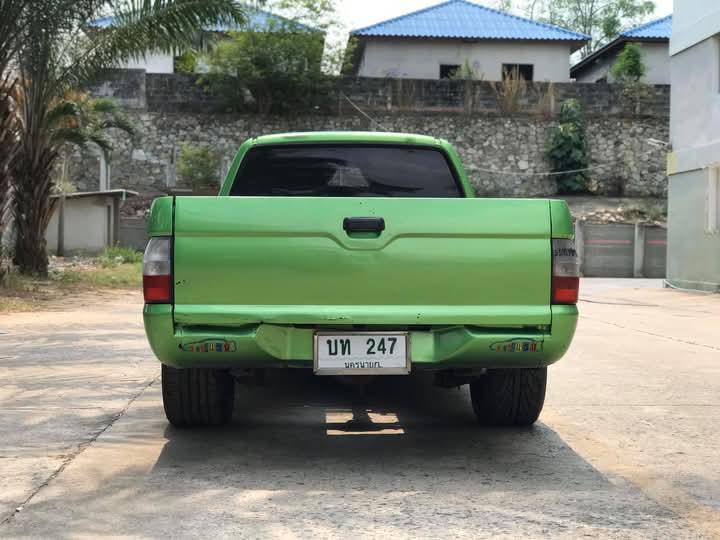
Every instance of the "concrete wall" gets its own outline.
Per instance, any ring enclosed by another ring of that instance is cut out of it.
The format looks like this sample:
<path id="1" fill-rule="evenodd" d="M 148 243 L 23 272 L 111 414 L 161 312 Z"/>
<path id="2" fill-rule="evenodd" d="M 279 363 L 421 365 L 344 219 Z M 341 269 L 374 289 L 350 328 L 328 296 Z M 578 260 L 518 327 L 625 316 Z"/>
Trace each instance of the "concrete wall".
<path id="1" fill-rule="evenodd" d="M 707 232 L 705 226 L 708 180 L 708 170 L 696 170 L 671 175 L 669 183 L 668 224 L 668 281 L 675 286 L 720 292 L 720 234 Z"/>
<path id="2" fill-rule="evenodd" d="M 491 81 L 473 81 L 347 77 L 337 79 L 336 84 L 327 91 L 312 97 L 304 107 L 300 106 L 287 117 L 305 113 L 320 116 L 358 115 L 358 111 L 347 102 L 345 95 L 365 111 L 371 113 L 396 113 L 412 111 L 418 113 L 441 113 L 447 115 L 477 115 L 488 116 L 531 115 L 553 117 L 559 113 L 561 103 L 568 99 L 577 99 L 587 115 L 618 116 L 637 118 L 650 117 L 668 119 L 670 86 L 662 85 L 645 85 L 636 103 L 628 98 L 621 85 L 534 82 L 528 85 L 524 94 L 518 97 L 515 109 L 511 111 L 503 110 L 498 95 L 498 83 Z M 181 74 L 148 74 L 141 70 L 113 70 L 105 73 L 102 79 L 89 86 L 88 90 L 95 95 L 111 97 L 128 109 L 152 112 L 175 113 L 251 113 L 256 111 L 252 104 L 229 102 L 221 96 L 211 93 L 197 75 Z"/>
<path id="3" fill-rule="evenodd" d="M 469 42 L 461 40 L 446 40 L 374 38 L 367 40 L 358 75 L 365 77 L 380 77 L 430 79 L 439 79 L 440 64 L 455 65 L 463 65 L 467 60 L 483 80 L 502 80 L 502 64 L 534 64 L 534 81 L 569 82 L 569 69 L 571 46 L 568 42 L 555 42 L 481 41 Z"/>
<path id="4" fill-rule="evenodd" d="M 580 258 L 582 275 L 586 277 L 620 277 L 624 278 L 641 277 L 659 279 L 666 277 L 667 231 L 659 227 L 630 224 L 611 224 L 583 223 L 576 225 L 576 244 Z"/>
<path id="5" fill-rule="evenodd" d="M 674 55 L 707 39 L 717 34 L 720 27 L 720 3 L 716 0 L 674 0 L 673 31 L 670 47 L 670 54 Z"/>
<path id="6" fill-rule="evenodd" d="M 124 69 L 139 69 L 144 70 L 148 73 L 157 74 L 169 74 L 174 73 L 174 57 L 172 54 L 164 53 L 148 53 L 142 57 L 131 60 L 124 64 L 121 68 Z"/>
<path id="7" fill-rule="evenodd" d="M 648 84 L 661 84 L 665 85 L 670 84 L 670 66 L 669 43 L 642 42 L 637 44 L 641 47 L 643 59 L 647 69 L 647 72 L 642 81 Z M 585 69 L 580 76 L 577 77 L 577 82 L 590 83 L 594 83 L 606 77 L 608 82 L 614 82 L 614 78 L 610 75 L 609 71 L 616 61 L 621 49 L 601 56 L 590 66 Z"/>
<path id="8" fill-rule="evenodd" d="M 672 87 L 671 92 L 671 140 L 678 171 L 685 171 L 697 169 L 720 160 L 720 38 L 712 37 L 673 56 L 671 60 Z"/>
<path id="9" fill-rule="evenodd" d="M 118 240 L 118 244 L 123 247 L 128 247 L 140 251 L 144 251 L 148 241 L 147 229 L 148 225 L 146 218 L 121 218 L 119 223 Z"/>
<path id="10" fill-rule="evenodd" d="M 711 231 L 708 225 L 708 207 L 720 205 L 718 191 L 710 189 L 712 168 L 720 163 L 720 4 L 715 0 L 685 0 L 675 4 L 673 35 L 671 41 L 671 134 L 672 151 L 668 158 L 668 172 L 670 176 L 668 226 L 668 280 L 673 284 L 681 287 L 720 291 L 720 234 Z"/>
<path id="11" fill-rule="evenodd" d="M 98 253 L 112 243 L 110 236 L 113 220 L 111 200 L 105 197 L 83 197 L 81 198 L 69 198 L 65 200 L 64 221 L 64 246 L 66 254 L 81 253 Z M 48 251 L 53 254 L 57 251 L 58 239 L 58 221 L 59 213 L 56 208 L 46 232 Z"/>

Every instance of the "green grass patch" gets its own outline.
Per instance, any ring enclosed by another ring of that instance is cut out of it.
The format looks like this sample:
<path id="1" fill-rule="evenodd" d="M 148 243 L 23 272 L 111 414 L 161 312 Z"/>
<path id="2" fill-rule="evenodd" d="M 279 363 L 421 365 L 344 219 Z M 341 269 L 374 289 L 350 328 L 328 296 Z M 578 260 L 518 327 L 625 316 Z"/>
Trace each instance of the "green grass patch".
<path id="1" fill-rule="evenodd" d="M 142 286 L 142 263 L 117 263 L 105 267 L 99 259 L 95 263 L 83 266 L 70 266 L 53 271 L 48 278 L 27 277 L 14 272 L 6 274 L 0 283 L 0 313 L 7 312 L 33 311 L 40 309 L 50 301 L 63 299 L 62 297 L 75 291 L 86 291 L 90 289 L 131 289 L 140 290 Z"/>
<path id="2" fill-rule="evenodd" d="M 142 285 L 142 263 L 118 263 L 111 266 L 100 265 L 100 267 L 85 269 L 67 269 L 54 275 L 52 280 L 63 287 L 73 287 L 79 285 L 97 288 L 140 288 Z"/>
<path id="3" fill-rule="evenodd" d="M 129 248 L 115 246 L 117 247 L 106 248 L 98 258 L 99 263 L 106 268 L 112 267 L 125 264 L 129 264 L 142 263 L 143 257 L 143 253 Z"/>

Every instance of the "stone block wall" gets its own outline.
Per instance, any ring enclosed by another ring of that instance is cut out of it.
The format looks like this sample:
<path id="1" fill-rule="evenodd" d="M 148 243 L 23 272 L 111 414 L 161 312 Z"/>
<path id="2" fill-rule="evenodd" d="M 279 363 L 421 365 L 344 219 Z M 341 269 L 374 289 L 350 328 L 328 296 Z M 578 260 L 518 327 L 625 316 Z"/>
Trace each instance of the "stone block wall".
<path id="1" fill-rule="evenodd" d="M 620 86 L 601 84 L 531 84 L 512 112 L 503 111 L 491 82 L 348 79 L 339 81 L 338 90 L 322 107 L 288 116 L 262 116 L 248 112 L 222 112 L 225 105 L 204 91 L 192 75 L 155 75 L 132 72 L 117 74 L 92 89 L 98 94 L 115 96 L 124 103 L 141 136 L 133 148 L 126 138 L 118 136 L 111 166 L 111 185 L 148 193 L 165 191 L 174 177 L 174 164 L 182 143 L 207 144 L 220 152 L 226 165 L 244 140 L 263 134 L 297 131 L 337 130 L 382 130 L 428 134 L 449 140 L 457 147 L 467 170 L 480 195 L 520 197 L 549 196 L 556 194 L 555 178 L 541 174 L 548 172 L 547 145 L 561 102 L 572 97 L 580 101 L 587 113 L 587 135 L 593 169 L 589 177 L 596 194 L 641 197 L 666 197 L 665 149 L 650 140 L 668 141 L 669 86 L 647 86 L 640 101 L 629 104 Z M 80 190 L 97 189 L 99 161 L 94 155 L 76 153 L 70 172 Z M 350 101 L 376 120 L 377 125 L 358 112 Z"/>

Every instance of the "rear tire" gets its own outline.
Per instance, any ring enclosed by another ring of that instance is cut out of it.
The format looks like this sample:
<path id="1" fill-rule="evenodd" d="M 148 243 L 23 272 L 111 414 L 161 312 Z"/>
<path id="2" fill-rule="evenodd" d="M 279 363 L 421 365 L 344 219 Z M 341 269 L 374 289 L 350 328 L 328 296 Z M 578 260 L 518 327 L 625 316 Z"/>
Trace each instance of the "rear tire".
<path id="1" fill-rule="evenodd" d="M 480 424 L 487 426 L 529 426 L 535 423 L 539 416 L 544 404 L 547 378 L 547 368 L 516 368 L 514 369 L 493 369 L 470 384 L 471 399 L 474 411 Z"/>
<path id="2" fill-rule="evenodd" d="M 177 369 L 162 364 L 161 378 L 164 410 L 168 421 L 174 426 L 179 427 L 206 426 L 215 426 L 225 424 L 230 421 L 232 415 L 234 399 L 234 379 L 227 371 L 214 369 Z"/>

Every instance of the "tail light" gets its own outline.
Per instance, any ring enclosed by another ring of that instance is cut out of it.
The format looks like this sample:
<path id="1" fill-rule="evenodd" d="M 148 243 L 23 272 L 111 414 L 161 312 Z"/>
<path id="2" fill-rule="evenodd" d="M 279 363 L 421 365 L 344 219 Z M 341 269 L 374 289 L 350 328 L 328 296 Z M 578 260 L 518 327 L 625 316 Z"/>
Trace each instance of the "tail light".
<path id="1" fill-rule="evenodd" d="M 145 302 L 149 304 L 160 304 L 171 303 L 172 295 L 171 252 L 171 239 L 167 237 L 155 237 L 150 239 L 145 251 L 143 261 L 143 289 Z"/>
<path id="2" fill-rule="evenodd" d="M 579 263 L 575 247 L 574 240 L 562 239 L 552 239 L 552 304 L 561 304 L 570 305 L 577 304 L 579 295 Z"/>

